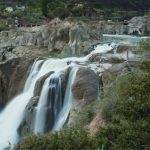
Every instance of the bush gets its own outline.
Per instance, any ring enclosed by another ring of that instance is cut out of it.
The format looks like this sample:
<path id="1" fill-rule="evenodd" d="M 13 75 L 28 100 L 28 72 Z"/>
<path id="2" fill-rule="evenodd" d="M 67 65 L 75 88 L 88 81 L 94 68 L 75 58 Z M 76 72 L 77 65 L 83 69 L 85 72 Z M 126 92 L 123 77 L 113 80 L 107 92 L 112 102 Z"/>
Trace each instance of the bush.
<path id="1" fill-rule="evenodd" d="M 76 129 L 72 128 L 70 129 L 64 130 L 62 131 L 49 134 L 45 135 L 31 135 L 26 138 L 25 138 L 16 146 L 15 150 L 30 150 L 28 149 L 37 150 L 61 150 L 75 150 L 86 149 L 84 150 L 90 149 L 94 149 L 94 145 L 91 138 L 89 138 L 86 131 L 82 129 Z"/>
<path id="2" fill-rule="evenodd" d="M 150 92 L 149 94 L 150 88 L 150 75 L 149 73 L 145 73 L 138 71 L 135 71 L 131 72 L 125 73 L 118 77 L 116 81 L 108 88 L 104 95 L 103 103 L 103 107 L 101 107 L 103 114 L 107 117 L 108 125 L 106 128 L 100 128 L 96 135 L 97 142 L 97 146 L 99 145 L 103 145 L 103 148 L 106 149 L 115 150 L 119 149 L 124 150 L 128 149 L 130 150 L 134 149 L 135 150 L 139 150 L 141 149 L 148 150 L 150 147 L 148 143 L 148 139 L 150 138 L 149 132 L 150 134 L 150 129 L 149 125 L 150 121 L 149 114 L 150 116 Z"/>
<path id="3" fill-rule="evenodd" d="M 9 27 L 3 23 L 1 21 L 0 23 L 0 31 L 9 30 Z"/>
<path id="4" fill-rule="evenodd" d="M 145 39 L 141 40 L 140 44 L 139 42 L 139 47 L 137 51 L 142 54 L 143 54 L 144 58 L 145 59 L 149 58 L 148 59 L 150 58 L 150 38 Z"/>
<path id="5" fill-rule="evenodd" d="M 142 69 L 144 71 L 149 73 L 150 71 L 150 60 L 144 60 L 144 61 L 140 63 L 140 69 Z"/>

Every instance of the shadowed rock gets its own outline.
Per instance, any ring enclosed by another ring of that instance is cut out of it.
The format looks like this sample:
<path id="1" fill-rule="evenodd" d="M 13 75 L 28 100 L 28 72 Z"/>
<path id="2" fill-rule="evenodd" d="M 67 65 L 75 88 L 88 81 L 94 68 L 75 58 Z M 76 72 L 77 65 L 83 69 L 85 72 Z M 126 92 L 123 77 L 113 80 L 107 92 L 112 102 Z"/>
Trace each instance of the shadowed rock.
<path id="1" fill-rule="evenodd" d="M 0 64 L 0 105 L 4 105 L 11 99 L 22 91 L 25 83 L 25 81 L 27 77 L 29 69 L 33 61 L 33 59 L 21 58 L 15 58 L 3 64 Z"/>

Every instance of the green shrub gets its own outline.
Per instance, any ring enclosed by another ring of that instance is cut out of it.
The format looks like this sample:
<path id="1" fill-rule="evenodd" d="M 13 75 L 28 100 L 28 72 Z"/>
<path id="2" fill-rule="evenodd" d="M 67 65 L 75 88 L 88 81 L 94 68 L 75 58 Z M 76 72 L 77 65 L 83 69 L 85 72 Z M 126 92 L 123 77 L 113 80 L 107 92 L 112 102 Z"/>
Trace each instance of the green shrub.
<path id="1" fill-rule="evenodd" d="M 95 149 L 91 138 L 89 137 L 88 136 L 86 131 L 82 129 L 76 129 L 72 128 L 70 129 L 64 130 L 62 131 L 49 134 L 45 135 L 31 135 L 26 138 L 25 138 L 16 146 L 15 150 L 30 150 L 28 149 L 37 150 L 74 150 L 79 150 L 83 149 L 87 150 L 88 149 Z"/>
<path id="2" fill-rule="evenodd" d="M 149 132 L 150 134 L 150 129 L 149 125 L 150 121 L 149 114 L 150 116 L 150 91 L 150 74 L 141 72 L 139 71 L 133 71 L 131 72 L 125 73 L 118 77 L 116 81 L 108 88 L 104 95 L 102 111 L 104 116 L 110 118 L 106 118 L 108 122 L 108 126 L 105 128 L 100 128 L 96 135 L 97 143 L 97 145 L 103 145 L 104 149 L 116 150 L 120 149 L 121 150 L 127 150 L 125 149 L 134 150 L 142 150 L 140 149 L 148 150 L 150 147 L 148 143 L 148 139 L 150 138 Z"/>
<path id="3" fill-rule="evenodd" d="M 140 63 L 140 69 L 142 69 L 144 71 L 149 73 L 150 71 L 150 60 L 146 60 Z"/>
<path id="4" fill-rule="evenodd" d="M 0 31 L 9 30 L 9 27 L 3 23 L 1 21 L 0 23 Z"/>
<path id="5" fill-rule="evenodd" d="M 143 58 L 145 59 L 149 58 L 148 59 L 150 58 L 150 38 L 145 39 L 141 40 L 139 44 L 139 48 L 136 50 L 145 57 Z"/>

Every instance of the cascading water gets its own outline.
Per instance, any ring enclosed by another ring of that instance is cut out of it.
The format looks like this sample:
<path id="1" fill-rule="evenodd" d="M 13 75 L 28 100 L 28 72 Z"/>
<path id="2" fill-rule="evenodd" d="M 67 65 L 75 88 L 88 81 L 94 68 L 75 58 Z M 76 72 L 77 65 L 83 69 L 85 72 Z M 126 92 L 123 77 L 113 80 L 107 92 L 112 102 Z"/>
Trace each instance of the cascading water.
<path id="1" fill-rule="evenodd" d="M 13 145 L 17 143 L 19 139 L 19 135 L 17 131 L 20 124 L 21 124 L 24 114 L 24 112 L 25 108 L 33 96 L 36 83 L 43 76 L 50 72 L 55 72 L 47 78 L 44 84 L 41 94 L 38 107 L 37 110 L 36 118 L 35 133 L 41 133 L 45 132 L 44 122 L 46 121 L 46 114 L 47 116 L 46 109 L 42 106 L 47 106 L 45 105 L 49 102 L 46 100 L 50 100 L 48 111 L 50 111 L 51 116 L 52 117 L 48 119 L 53 119 L 54 123 L 61 109 L 62 104 L 61 95 L 61 84 L 60 73 L 67 69 L 69 67 L 67 64 L 67 60 L 55 59 L 48 59 L 44 61 L 40 60 L 36 61 L 33 66 L 25 84 L 24 90 L 23 93 L 12 99 L 5 109 L 1 112 L 0 117 L 0 149 L 3 149 L 10 144 L 13 146 Z M 50 123 L 49 130 L 53 128 L 53 124 L 52 126 Z M 9 120 L 8 118 L 9 115 Z"/>
<path id="2" fill-rule="evenodd" d="M 69 58 L 61 59 L 54 59 L 50 58 L 46 60 L 37 60 L 33 65 L 24 87 L 24 91 L 19 95 L 10 101 L 10 102 L 6 107 L 0 114 L 0 150 L 5 148 L 9 143 L 13 145 L 17 143 L 19 139 L 19 135 L 17 131 L 22 121 L 24 116 L 24 112 L 25 108 L 33 96 L 35 87 L 39 79 L 48 73 L 53 72 L 45 81 L 40 95 L 39 102 L 37 108 L 35 122 L 35 126 L 34 133 L 44 133 L 51 130 L 56 131 L 63 127 L 63 126 L 66 121 L 70 111 L 72 103 L 72 95 L 71 88 L 76 76 L 78 65 L 73 66 L 71 62 L 72 62 L 81 64 L 87 62 L 93 54 L 101 53 L 102 54 L 114 49 L 115 44 L 106 44 L 102 45 L 99 45 L 88 55 L 84 57 L 80 58 L 73 57 Z M 60 77 L 62 72 L 69 67 L 71 67 L 71 71 L 70 71 L 66 89 L 64 99 L 62 99 L 61 83 L 61 79 Z M 47 122 L 48 119 L 51 122 Z M 68 64 L 69 61 L 69 66 Z"/>
<path id="3" fill-rule="evenodd" d="M 37 62 L 36 60 L 32 66 L 29 76 L 27 79 L 27 80 L 24 87 L 24 91 L 27 91 L 29 88 L 32 81 L 34 77 L 36 77 L 37 74 L 39 70 L 41 65 L 42 65 L 43 61 L 44 60 L 38 60 Z"/>
<path id="4" fill-rule="evenodd" d="M 54 123 L 56 116 L 57 118 L 58 113 L 62 106 L 62 98 L 61 83 L 60 72 L 56 72 L 51 75 L 46 79 L 44 84 L 43 87 L 39 101 L 38 108 L 37 106 L 37 111 L 35 121 L 35 126 L 34 133 L 43 133 L 47 132 L 50 128 L 52 125 L 53 127 L 53 121 Z M 46 119 L 47 114 L 51 114 L 49 116 L 49 120 L 51 120 L 51 121 L 48 128 L 45 126 L 47 126 Z"/>
<path id="5" fill-rule="evenodd" d="M 65 94 L 64 103 L 62 108 L 58 116 L 53 128 L 53 131 L 61 129 L 66 121 L 70 111 L 72 103 L 73 96 L 72 95 L 72 90 L 71 92 L 72 88 L 71 87 L 75 79 L 77 70 L 79 69 L 75 68 L 72 68 L 71 72 L 70 72 L 68 81 Z"/>
<path id="6" fill-rule="evenodd" d="M 18 140 L 19 136 L 17 130 L 22 120 L 24 113 L 25 108 L 27 104 L 33 95 L 33 92 L 35 84 L 38 78 L 35 77 L 37 76 L 36 74 L 34 78 L 33 79 L 30 75 L 29 77 L 27 80 L 27 81 L 30 80 L 31 82 L 30 86 L 27 86 L 27 82 L 26 82 L 25 86 L 29 88 L 27 89 L 29 90 L 25 89 L 24 92 L 13 99 L 11 101 L 7 106 L 2 112 L 0 115 L 0 149 L 4 149 L 8 144 L 14 145 Z M 31 74 L 37 70 L 37 67 L 34 67 L 32 70 Z M 38 66 L 36 65 L 39 64 L 39 61 L 37 61 L 34 65 L 34 66 Z M 8 118 L 9 115 L 9 120 Z"/>

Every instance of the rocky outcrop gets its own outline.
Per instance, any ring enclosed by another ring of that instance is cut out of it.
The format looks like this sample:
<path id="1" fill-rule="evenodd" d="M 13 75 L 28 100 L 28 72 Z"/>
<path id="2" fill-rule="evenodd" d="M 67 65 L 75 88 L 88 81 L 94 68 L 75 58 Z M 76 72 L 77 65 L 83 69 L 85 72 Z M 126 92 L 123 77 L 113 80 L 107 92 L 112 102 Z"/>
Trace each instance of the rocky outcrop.
<path id="1" fill-rule="evenodd" d="M 82 22 L 77 22 L 75 25 L 70 28 L 69 33 L 69 42 L 67 46 L 68 46 L 68 49 L 70 49 L 72 54 L 82 54 L 86 52 L 87 51 L 89 51 L 92 46 L 97 43 L 97 41 L 101 39 L 102 37 L 102 36 L 101 32 L 96 32 L 95 29 L 90 28 L 88 25 Z"/>
<path id="2" fill-rule="evenodd" d="M 37 96 L 35 97 L 33 97 L 27 105 L 25 109 L 25 112 L 24 119 L 18 129 L 19 134 L 22 136 L 24 136 L 28 133 L 33 133 L 34 129 L 34 125 L 36 112 L 35 106 L 36 108 L 39 100 L 39 97 Z"/>
<path id="3" fill-rule="evenodd" d="M 83 22 L 79 22 L 76 24 L 70 29 L 69 34 L 69 41 L 68 45 L 70 48 L 72 52 L 72 54 L 76 54 L 77 52 L 78 50 L 79 52 L 79 47 L 81 46 L 82 42 L 89 40 L 90 36 L 89 35 L 89 29 Z"/>
<path id="4" fill-rule="evenodd" d="M 124 45 L 126 44 L 122 45 L 118 45 L 117 50 L 116 48 L 116 53 L 120 53 L 125 52 L 128 50 L 129 50 L 129 45 Z"/>
<path id="5" fill-rule="evenodd" d="M 117 22 L 102 22 L 101 20 L 97 26 L 98 29 L 102 31 L 102 33 L 107 34 L 121 34 L 138 35 L 149 35 L 150 33 L 150 18 L 149 16 L 145 16 L 143 17 L 133 17 L 130 21 L 129 19 L 128 23 L 120 22 L 121 23 Z"/>
<path id="6" fill-rule="evenodd" d="M 86 128 L 88 132 L 89 132 L 91 136 L 94 136 L 96 132 L 97 132 L 100 127 L 105 127 L 106 125 L 106 120 L 103 119 L 105 118 L 101 117 L 103 116 L 97 113 L 93 119 L 90 123 Z"/>
<path id="7" fill-rule="evenodd" d="M 91 102 L 97 98 L 99 92 L 100 82 L 98 75 L 92 70 L 89 68 L 85 68 L 81 67 L 77 72 L 76 77 L 74 83 L 72 87 L 72 91 L 74 99 L 73 102 L 72 107 L 69 118 L 68 124 L 72 123 L 74 124 L 77 120 L 78 116 L 78 112 L 82 111 L 82 109 L 88 105 L 90 105 Z"/>
<path id="8" fill-rule="evenodd" d="M 81 100 L 86 103 L 88 103 L 96 98 L 98 94 L 99 90 L 99 80 L 98 75 L 95 74 L 91 69 L 87 68 L 85 68 L 81 67 L 77 72 L 75 81 L 72 88 L 73 95 L 76 100 Z"/>
<path id="9" fill-rule="evenodd" d="M 11 99 L 23 90 L 24 84 L 28 74 L 28 70 L 29 70 L 31 65 L 33 61 L 33 59 L 19 58 L 15 58 L 3 64 L 0 64 L 0 105 L 4 105 Z M 17 88 L 16 86 L 17 84 Z"/>
<path id="10" fill-rule="evenodd" d="M 11 58 L 21 57 L 24 57 L 24 54 L 28 53 L 32 54 L 31 50 L 26 52 L 27 49 L 33 48 L 33 49 L 43 48 L 46 49 L 47 53 L 52 51 L 59 50 L 60 52 L 65 51 L 66 53 L 75 54 L 79 54 L 88 53 L 91 47 L 99 42 L 102 38 L 102 33 L 109 34 L 118 34 L 145 35 L 143 34 L 149 35 L 150 31 L 150 21 L 149 16 L 145 16 L 143 17 L 135 17 L 128 21 L 129 22 L 125 25 L 124 23 L 110 22 L 103 22 L 105 21 L 95 22 L 86 23 L 79 21 L 80 22 L 70 21 L 62 21 L 58 18 L 53 20 L 48 24 L 37 28 L 39 29 L 37 30 L 23 30 L 20 28 L 15 30 L 5 31 L 0 32 L 0 53 L 3 53 L 1 56 L 0 60 Z M 7 50 L 7 47 L 13 47 L 13 51 L 12 52 L 8 51 L 5 54 L 3 52 L 6 47 Z M 24 50 L 15 52 L 18 47 L 27 47 Z M 46 52 L 42 49 L 41 49 L 41 51 Z"/>
<path id="11" fill-rule="evenodd" d="M 42 51 L 44 47 L 47 51 L 48 54 L 48 52 L 57 51 L 65 51 L 66 53 L 75 54 L 81 54 L 85 51 L 90 50 L 91 46 L 97 43 L 97 40 L 101 40 L 102 34 L 94 29 L 88 26 L 88 24 L 81 22 L 77 22 L 61 21 L 60 19 L 56 19 L 54 20 L 53 20 L 48 24 L 43 27 L 43 26 L 36 31 L 28 30 L 23 30 L 20 28 L 13 30 L 0 32 L 0 49 L 2 48 L 13 47 L 14 50 L 10 53 L 7 52 L 1 59 L 7 59 L 8 61 L 7 57 L 14 58 L 18 57 L 18 55 L 24 58 L 24 54 L 28 53 L 32 54 L 32 52 L 27 50 L 27 48 L 30 49 L 36 49 L 41 48 Z M 25 46 L 25 49 L 22 54 L 22 50 L 16 53 L 16 49 L 19 47 L 20 49 Z M 0 50 L 1 54 L 2 50 Z"/>
<path id="12" fill-rule="evenodd" d="M 130 34 L 134 34 L 139 35 L 150 33 L 150 27 L 149 29 L 150 22 L 148 18 L 144 17 L 136 17 L 132 18 L 129 22 L 129 26 L 128 24 L 129 29 L 128 33 Z"/>

